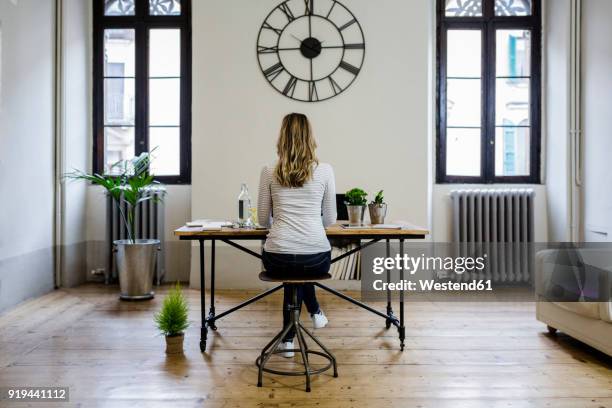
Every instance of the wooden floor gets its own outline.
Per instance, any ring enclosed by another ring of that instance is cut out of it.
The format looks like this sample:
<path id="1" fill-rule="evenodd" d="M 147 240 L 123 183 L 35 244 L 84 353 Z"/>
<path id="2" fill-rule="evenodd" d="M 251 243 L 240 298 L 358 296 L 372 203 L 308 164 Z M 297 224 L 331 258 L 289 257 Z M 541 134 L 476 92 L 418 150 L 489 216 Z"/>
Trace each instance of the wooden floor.
<path id="1" fill-rule="evenodd" d="M 546 334 L 544 325 L 535 320 L 534 303 L 414 303 L 408 305 L 406 350 L 400 353 L 395 329 L 385 331 L 382 320 L 337 298 L 320 293 L 322 307 L 330 319 L 329 327 L 315 332 L 335 352 L 339 365 L 339 379 L 327 374 L 314 377 L 312 393 L 303 392 L 303 378 L 265 376 L 263 388 L 256 388 L 257 371 L 253 363 L 259 351 L 280 327 L 280 296 L 270 297 L 218 322 L 219 331 L 213 334 L 206 354 L 199 353 L 199 292 L 188 290 L 193 324 L 186 334 L 186 353 L 184 357 L 167 357 L 164 353 L 164 339 L 156 334 L 151 315 L 159 308 L 164 290 L 153 301 L 134 303 L 118 301 L 117 288 L 90 285 L 68 290 L 60 290 L 22 305 L 0 317 L 0 386 L 69 386 L 71 402 L 65 406 L 152 407 L 304 407 L 504 407 L 612 407 L 612 364 L 609 358 L 562 334 L 552 337 Z M 250 294 L 232 290 L 218 295 L 217 310 L 222 310 Z M 0 407 L 18 407 L 24 405 L 0 401 Z M 33 407 L 62 406 L 58 404 L 31 403 Z"/>

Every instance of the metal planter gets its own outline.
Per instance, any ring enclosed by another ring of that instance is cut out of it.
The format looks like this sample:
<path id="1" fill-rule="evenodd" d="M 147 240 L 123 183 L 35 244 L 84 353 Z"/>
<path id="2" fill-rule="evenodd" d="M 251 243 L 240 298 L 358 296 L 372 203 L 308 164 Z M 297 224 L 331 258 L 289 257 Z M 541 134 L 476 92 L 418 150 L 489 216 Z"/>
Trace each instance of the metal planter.
<path id="1" fill-rule="evenodd" d="M 141 300 L 152 299 L 155 293 L 152 291 L 153 279 L 156 267 L 157 256 L 160 246 L 160 241 L 153 239 L 138 239 L 133 243 L 128 240 L 120 240 L 114 241 L 121 294 L 120 298 L 124 300 Z"/>
<path id="2" fill-rule="evenodd" d="M 383 224 L 386 216 L 387 210 L 387 204 L 369 204 L 370 220 L 371 224 Z"/>
<path id="3" fill-rule="evenodd" d="M 365 205 L 346 205 L 349 219 L 349 226 L 359 226 L 363 225 L 364 216 L 365 212 Z"/>

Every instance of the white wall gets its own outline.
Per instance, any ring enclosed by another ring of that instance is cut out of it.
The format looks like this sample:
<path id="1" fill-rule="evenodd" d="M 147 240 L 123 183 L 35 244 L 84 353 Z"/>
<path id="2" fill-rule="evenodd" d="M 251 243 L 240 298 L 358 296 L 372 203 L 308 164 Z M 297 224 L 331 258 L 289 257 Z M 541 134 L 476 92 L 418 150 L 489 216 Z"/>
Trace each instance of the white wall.
<path id="1" fill-rule="evenodd" d="M 54 280 L 53 270 L 54 146 L 54 1 L 21 0 L 17 2 L 0 1 L 1 56 L 0 136 L 0 211 L 2 218 L 0 225 L 0 311 L 30 297 L 36 296 L 52 289 Z"/>
<path id="2" fill-rule="evenodd" d="M 241 182 L 247 182 L 255 200 L 260 168 L 275 159 L 275 144 L 282 116 L 294 110 L 310 116 L 319 146 L 318 154 L 321 161 L 332 163 L 335 169 L 338 192 L 358 186 L 372 192 L 384 188 L 391 219 L 406 219 L 420 225 L 428 225 L 428 207 L 429 49 L 433 6 L 430 0 L 388 0 L 381 2 L 354 0 L 346 4 L 356 16 L 364 31 L 367 49 L 363 68 L 357 79 L 347 91 L 329 101 L 311 104 L 295 102 L 278 94 L 265 80 L 258 66 L 255 50 L 258 31 L 268 12 L 278 4 L 278 0 L 233 0 L 223 1 L 204 0 L 193 2 L 193 158 L 192 217 L 236 218 L 236 201 Z M 256 274 L 244 274 L 243 267 L 257 268 L 256 262 L 223 247 L 219 249 L 220 285 L 246 287 L 256 284 Z M 192 285 L 197 285 L 195 262 L 192 262 Z M 233 262 L 223 262 L 231 255 Z"/>
<path id="3" fill-rule="evenodd" d="M 545 65 L 543 70 L 545 79 L 544 116 L 546 126 L 545 161 L 547 194 L 550 198 L 547 207 L 550 221 L 549 226 L 549 240 L 554 241 L 570 241 L 570 224 L 569 217 L 571 208 L 569 184 L 570 174 L 569 149 L 569 93 L 570 13 L 570 0 L 550 0 L 545 2 L 545 15 L 544 32 L 545 44 L 544 51 Z"/>
<path id="4" fill-rule="evenodd" d="M 612 27 L 612 2 L 608 0 L 585 0 L 583 4 L 582 68 L 583 78 L 582 94 L 583 130 L 584 202 L 583 206 L 585 235 L 586 241 L 612 241 L 612 171 L 610 171 L 610 159 L 612 155 L 612 134 L 610 120 L 611 108 L 610 99 L 612 95 Z"/>
<path id="5" fill-rule="evenodd" d="M 91 99 L 91 9 L 89 1 L 75 0 L 62 0 L 62 82 L 61 89 L 62 99 L 61 103 L 62 113 L 61 117 L 62 151 L 61 167 L 64 174 L 75 169 L 86 169 L 90 166 L 91 148 Z M 63 214 L 62 220 L 61 267 L 62 286 L 73 286 L 86 280 L 86 230 L 85 225 L 87 205 L 87 186 L 85 182 L 63 181 L 60 185 L 63 196 L 62 200 Z"/>

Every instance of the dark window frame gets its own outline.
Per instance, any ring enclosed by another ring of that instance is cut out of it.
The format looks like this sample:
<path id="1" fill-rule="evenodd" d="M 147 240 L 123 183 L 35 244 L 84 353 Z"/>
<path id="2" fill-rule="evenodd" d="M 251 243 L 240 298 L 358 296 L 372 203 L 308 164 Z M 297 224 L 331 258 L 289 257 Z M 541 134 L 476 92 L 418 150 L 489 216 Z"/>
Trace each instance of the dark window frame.
<path id="1" fill-rule="evenodd" d="M 148 46 L 149 40 L 148 35 L 150 29 L 161 28 L 176 28 L 181 30 L 181 73 L 180 98 L 181 102 L 180 117 L 180 175 L 156 176 L 155 179 L 165 184 L 191 184 L 191 89 L 192 85 L 191 50 L 191 0 L 181 0 L 181 16 L 149 15 L 149 0 L 135 0 L 135 14 L 131 16 L 104 16 L 104 0 L 93 0 L 93 170 L 101 175 L 104 171 L 104 36 L 104 29 L 122 28 L 135 29 L 135 156 L 149 149 L 148 110 L 149 51 Z"/>
<path id="2" fill-rule="evenodd" d="M 436 180 L 438 184 L 452 183 L 505 184 L 518 183 L 541 184 L 541 32 L 541 0 L 532 0 L 532 14 L 528 16 L 495 16 L 494 7 L 494 0 L 483 0 L 483 12 L 481 17 L 445 17 L 445 0 L 437 0 L 437 10 L 436 111 Z M 482 74 L 481 149 L 481 176 L 455 176 L 446 174 L 446 35 L 448 29 L 480 29 L 482 34 Z M 531 72 L 530 95 L 530 174 L 526 176 L 495 176 L 495 87 L 496 73 L 495 32 L 497 28 L 510 29 L 531 29 Z"/>

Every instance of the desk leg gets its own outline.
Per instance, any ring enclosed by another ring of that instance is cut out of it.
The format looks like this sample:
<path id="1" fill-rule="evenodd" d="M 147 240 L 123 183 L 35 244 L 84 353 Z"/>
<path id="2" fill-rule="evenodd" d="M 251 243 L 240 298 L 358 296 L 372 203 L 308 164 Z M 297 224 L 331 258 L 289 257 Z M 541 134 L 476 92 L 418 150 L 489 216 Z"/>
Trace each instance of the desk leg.
<path id="1" fill-rule="evenodd" d="M 392 319 L 390 318 L 393 314 L 391 299 L 391 292 L 387 287 L 387 303 L 386 312 L 388 317 L 385 324 L 386 329 L 390 328 L 392 324 Z M 390 241 L 388 238 L 386 241 L 386 257 L 390 259 Z M 390 282 L 390 269 L 386 269 L 386 278 L 388 285 Z"/>
<path id="2" fill-rule="evenodd" d="M 211 295 L 210 306 L 208 318 L 208 326 L 214 331 L 218 330 L 215 323 L 215 263 L 216 265 L 215 256 L 215 242 L 214 238 L 211 242 L 211 283 L 210 287 Z"/>
<path id="3" fill-rule="evenodd" d="M 402 352 L 404 349 L 405 332 L 404 319 L 404 292 L 402 289 L 399 293 L 400 301 L 400 320 L 398 329 L 400 341 L 400 346 Z M 404 253 L 404 239 L 400 239 L 399 246 L 399 254 L 403 259 Z M 403 282 L 404 276 L 404 268 L 400 266 L 399 271 L 400 276 L 398 281 Z"/>
<path id="4" fill-rule="evenodd" d="M 200 238 L 199 243 L 200 267 L 201 296 L 200 294 L 201 308 L 201 329 L 200 348 L 201 352 L 205 352 L 206 348 L 207 334 L 207 328 L 205 302 L 205 269 L 204 246 L 204 240 Z"/>

